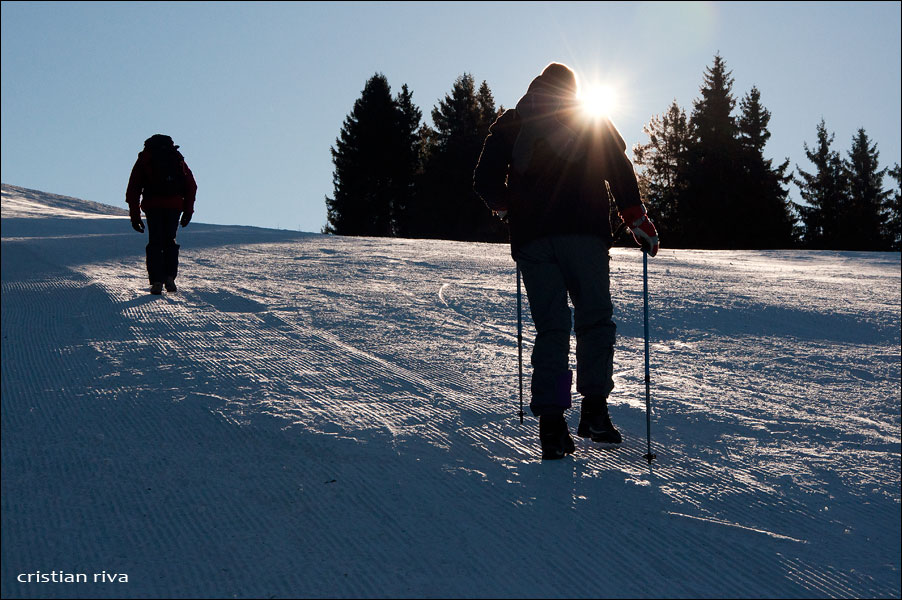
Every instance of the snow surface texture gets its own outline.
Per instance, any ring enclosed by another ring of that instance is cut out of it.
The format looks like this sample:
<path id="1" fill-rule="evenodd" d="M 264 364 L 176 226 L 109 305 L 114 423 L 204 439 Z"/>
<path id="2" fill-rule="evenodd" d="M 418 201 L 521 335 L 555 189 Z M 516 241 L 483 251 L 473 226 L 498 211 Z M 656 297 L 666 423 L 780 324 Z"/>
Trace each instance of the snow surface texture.
<path id="1" fill-rule="evenodd" d="M 649 262 L 653 449 L 658 458 L 650 467 L 642 457 L 646 450 L 641 253 L 626 248 L 612 251 L 612 285 L 619 333 L 611 414 L 625 437 L 621 448 L 608 450 L 577 437 L 577 453 L 562 461 L 540 461 L 535 418 L 517 419 L 516 285 L 506 245 L 341 237 L 195 223 L 178 232 L 182 249 L 179 293 L 149 296 L 143 262 L 145 239 L 131 230 L 124 210 L 4 185 L 2 195 L 2 597 L 900 597 L 900 253 L 663 251 Z M 37 574 L 86 574 L 88 583 L 40 582 Z M 526 391 L 533 331 L 525 311 Z M 118 581 L 93 583 L 93 575 L 104 572 Z"/>

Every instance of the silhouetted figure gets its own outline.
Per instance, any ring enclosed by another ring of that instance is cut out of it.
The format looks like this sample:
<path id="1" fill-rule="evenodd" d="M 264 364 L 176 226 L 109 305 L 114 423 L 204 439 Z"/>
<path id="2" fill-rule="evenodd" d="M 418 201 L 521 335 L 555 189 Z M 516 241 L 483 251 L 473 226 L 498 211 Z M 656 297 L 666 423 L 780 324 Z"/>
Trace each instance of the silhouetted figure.
<path id="1" fill-rule="evenodd" d="M 146 140 L 130 175 L 126 196 L 133 228 L 141 234 L 146 229 L 141 219 L 142 208 L 147 218 L 148 243 L 146 247 L 146 264 L 152 294 L 161 294 L 164 286 L 168 292 L 178 291 L 175 282 L 178 272 L 179 246 L 176 241 L 178 226 L 186 227 L 193 216 L 197 186 L 192 173 L 171 137 L 157 133 Z"/>
<path id="2" fill-rule="evenodd" d="M 474 187 L 491 210 L 509 221 L 512 255 L 522 274 L 537 335 L 532 353 L 531 412 L 538 417 L 543 458 L 561 458 L 575 449 L 563 412 L 571 407 L 572 372 L 569 368 L 569 347 L 572 323 L 576 335 L 577 390 L 583 397 L 577 434 L 597 442 L 619 443 L 623 440 L 608 414 L 607 398 L 613 389 L 613 352 L 616 331 L 609 282 L 609 250 L 612 240 L 607 184 L 626 225 L 652 257 L 658 250 L 657 233 L 640 199 L 637 180 L 622 137 L 608 118 L 592 120 L 582 116 L 577 104 L 577 79 L 572 69 L 560 63 L 551 63 L 531 84 L 515 109 L 505 111 L 492 125 L 474 173 Z M 568 293 L 574 309 L 572 322 Z"/>

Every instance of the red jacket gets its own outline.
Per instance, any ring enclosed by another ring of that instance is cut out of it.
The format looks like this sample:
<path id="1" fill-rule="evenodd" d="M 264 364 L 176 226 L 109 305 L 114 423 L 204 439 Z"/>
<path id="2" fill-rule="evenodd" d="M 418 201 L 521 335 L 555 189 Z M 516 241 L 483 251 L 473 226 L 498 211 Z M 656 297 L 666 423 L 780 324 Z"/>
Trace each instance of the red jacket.
<path id="1" fill-rule="evenodd" d="M 197 185 L 192 172 L 182 158 L 185 195 L 176 195 L 160 196 L 144 194 L 146 185 L 149 180 L 151 167 L 150 158 L 146 151 L 140 152 L 131 172 L 126 193 L 126 201 L 132 214 L 139 213 L 139 207 L 145 211 L 156 209 L 169 209 L 178 210 L 191 215 L 194 211 Z"/>

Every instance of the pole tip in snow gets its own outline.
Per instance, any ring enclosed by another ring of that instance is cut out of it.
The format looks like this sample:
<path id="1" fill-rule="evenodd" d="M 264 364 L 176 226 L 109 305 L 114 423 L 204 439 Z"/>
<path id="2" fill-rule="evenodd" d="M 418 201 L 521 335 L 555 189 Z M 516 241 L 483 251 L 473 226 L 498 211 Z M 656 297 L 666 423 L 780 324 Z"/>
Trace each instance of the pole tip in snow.
<path id="1" fill-rule="evenodd" d="M 650 466 L 652 462 L 656 457 L 656 454 L 650 453 L 644 455 L 643 456 L 647 461 Z"/>

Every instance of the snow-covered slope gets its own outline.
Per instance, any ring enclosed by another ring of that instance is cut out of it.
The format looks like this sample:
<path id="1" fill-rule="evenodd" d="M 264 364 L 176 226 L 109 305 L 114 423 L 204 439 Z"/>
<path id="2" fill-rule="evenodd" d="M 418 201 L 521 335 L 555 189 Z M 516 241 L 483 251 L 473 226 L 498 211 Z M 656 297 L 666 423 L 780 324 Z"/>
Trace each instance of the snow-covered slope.
<path id="1" fill-rule="evenodd" d="M 642 327 L 642 262 L 637 250 L 612 251 L 612 282 L 619 333 L 612 415 L 625 437 L 621 449 L 602 449 L 578 438 L 576 455 L 561 461 L 539 461 L 536 419 L 517 420 L 516 279 L 506 246 L 342 237 L 194 223 L 179 231 L 182 255 L 178 294 L 149 296 L 143 266 L 144 237 L 132 231 L 122 210 L 2 185 L 2 596 L 24 597 L 900 597 L 900 255 L 896 253 L 664 251 L 650 261 L 654 464 L 647 466 Z M 524 339 L 527 360 L 533 333 L 527 313 Z"/>
<path id="2" fill-rule="evenodd" d="M 116 219 L 129 214 L 125 208 L 112 206 L 61 195 L 47 193 L 11 185 L 2 184 L 2 215 L 3 219 L 16 218 L 83 218 Z"/>

